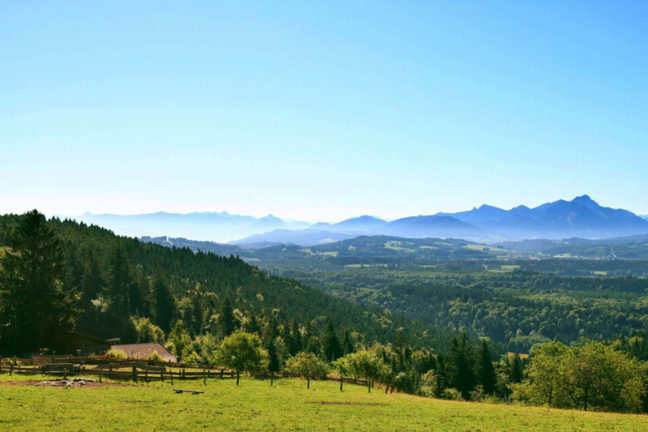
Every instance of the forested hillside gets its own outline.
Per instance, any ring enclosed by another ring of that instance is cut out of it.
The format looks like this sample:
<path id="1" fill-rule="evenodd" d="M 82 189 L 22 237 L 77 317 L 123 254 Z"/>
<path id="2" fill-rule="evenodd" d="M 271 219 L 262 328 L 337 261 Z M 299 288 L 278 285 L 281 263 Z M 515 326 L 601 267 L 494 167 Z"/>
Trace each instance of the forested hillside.
<path id="1" fill-rule="evenodd" d="M 477 335 L 486 336 L 505 345 L 512 352 L 528 352 L 534 344 L 555 340 L 570 343 L 584 337 L 599 340 L 611 339 L 643 329 L 648 325 L 648 280 L 632 278 L 590 278 L 560 277 L 548 274 L 515 271 L 507 272 L 442 272 L 432 269 L 372 269 L 349 269 L 338 272 L 286 272 L 305 283 L 327 290 L 336 296 L 384 308 L 435 325 L 466 329 Z"/>
<path id="2" fill-rule="evenodd" d="M 307 248 L 291 245 L 273 246 L 255 250 L 240 249 L 243 258 L 274 274 L 298 280 L 335 296 L 385 310 L 452 331 L 463 328 L 474 337 L 488 337 L 514 352 L 528 352 L 534 344 L 555 340 L 570 343 L 584 337 L 599 340 L 610 340 L 645 328 L 648 323 L 648 267 L 646 261 L 634 259 L 603 259 L 557 258 L 552 256 L 524 255 L 534 251 L 516 251 L 454 239 L 409 239 L 381 236 L 362 236 L 353 239 Z M 195 250 L 218 248 L 217 244 L 184 240 L 183 244 Z M 638 244 L 639 237 L 608 240 L 618 247 Z M 594 243 L 586 240 L 574 239 L 562 242 L 571 246 Z M 548 242 L 555 246 L 555 241 L 530 242 L 529 248 Z"/>
<path id="3" fill-rule="evenodd" d="M 399 332 L 412 342 L 441 347 L 447 346 L 451 332 L 440 330 L 373 308 L 360 306 L 289 279 L 273 277 L 235 257 L 225 257 L 183 249 L 169 248 L 115 235 L 109 230 L 76 222 L 53 219 L 46 223 L 61 241 L 62 287 L 74 300 L 74 309 L 77 313 L 76 330 L 91 335 L 108 338 L 119 337 L 124 343 L 138 340 L 137 319 L 147 319 L 168 334 L 174 322 L 181 321 L 191 336 L 223 333 L 223 307 L 231 308 L 237 326 L 267 326 L 272 320 L 281 328 L 301 328 L 306 338 L 314 345 L 330 318 L 342 335 L 348 331 L 357 341 L 392 341 Z M 0 246 L 10 246 L 17 227 L 26 216 L 0 216 Z M 43 347 L 30 346 L 31 351 Z"/>

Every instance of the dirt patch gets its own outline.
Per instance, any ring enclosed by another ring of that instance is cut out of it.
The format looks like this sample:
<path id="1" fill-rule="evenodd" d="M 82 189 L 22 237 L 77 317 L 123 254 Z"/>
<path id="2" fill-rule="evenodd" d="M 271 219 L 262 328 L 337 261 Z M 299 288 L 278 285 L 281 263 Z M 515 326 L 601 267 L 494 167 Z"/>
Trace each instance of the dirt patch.
<path id="1" fill-rule="evenodd" d="M 112 382 L 110 383 L 104 383 L 88 380 L 77 379 L 75 380 L 36 380 L 14 381 L 0 381 L 0 385 L 11 386 L 28 386 L 51 387 L 65 388 L 74 387 L 92 388 L 99 387 L 122 387 L 126 384 Z"/>
<path id="2" fill-rule="evenodd" d="M 305 402 L 310 404 L 331 405 L 346 405 L 367 406 L 375 406 L 382 405 L 384 404 L 377 403 L 373 403 L 353 402 L 349 402 L 329 401 L 316 401 L 312 402 Z"/>

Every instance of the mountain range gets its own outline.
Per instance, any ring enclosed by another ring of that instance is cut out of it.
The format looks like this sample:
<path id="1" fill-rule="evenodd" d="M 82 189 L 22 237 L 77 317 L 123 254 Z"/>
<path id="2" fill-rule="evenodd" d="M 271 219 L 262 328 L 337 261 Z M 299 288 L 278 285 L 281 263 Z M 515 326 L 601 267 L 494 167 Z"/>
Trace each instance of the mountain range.
<path id="1" fill-rule="evenodd" d="M 271 215 L 259 218 L 231 214 L 224 212 L 178 214 L 163 212 L 139 215 L 83 214 L 78 220 L 110 228 L 119 234 L 135 236 L 159 236 L 180 237 L 213 241 L 228 242 L 250 248 L 266 247 L 275 244 L 294 244 L 302 246 L 309 246 L 345 240 L 363 235 L 383 235 L 410 238 L 457 238 L 490 243 L 528 239 L 560 239 L 574 237 L 597 239 L 644 234 L 648 234 L 648 220 L 629 211 L 601 206 L 587 195 L 582 195 L 569 201 L 561 200 L 543 204 L 532 208 L 522 205 L 507 210 L 485 204 L 468 211 L 412 216 L 389 221 L 372 216 L 364 215 L 334 223 L 320 222 L 312 224 L 304 222 L 283 220 Z"/>
<path id="2" fill-rule="evenodd" d="M 109 228 L 118 234 L 135 237 L 167 235 L 171 237 L 184 237 L 194 239 L 224 242 L 278 229 L 293 230 L 303 229 L 309 227 L 309 223 L 281 219 L 272 215 L 258 218 L 251 216 L 237 215 L 226 212 L 196 212 L 183 214 L 179 213 L 158 212 L 154 213 L 133 215 L 101 214 L 86 213 L 76 218 L 76 220 Z"/>

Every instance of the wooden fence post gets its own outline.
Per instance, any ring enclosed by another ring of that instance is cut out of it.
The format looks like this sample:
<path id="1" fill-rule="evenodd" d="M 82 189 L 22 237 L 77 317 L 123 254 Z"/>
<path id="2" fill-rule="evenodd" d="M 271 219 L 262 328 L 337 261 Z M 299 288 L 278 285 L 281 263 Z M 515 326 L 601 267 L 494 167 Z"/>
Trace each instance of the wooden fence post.
<path id="1" fill-rule="evenodd" d="M 170 368 L 169 374 L 170 372 L 170 380 L 172 387 L 173 385 L 173 372 Z"/>
<path id="2" fill-rule="evenodd" d="M 160 376 L 161 382 L 164 382 L 164 378 L 163 369 L 161 366 L 160 371 Z"/>
<path id="3" fill-rule="evenodd" d="M 220 379 L 223 379 L 224 377 L 224 370 L 222 367 L 220 370 Z"/>
<path id="4" fill-rule="evenodd" d="M 14 367 L 13 363 L 10 363 L 9 369 L 10 375 L 11 376 L 13 375 L 13 371 Z"/>
<path id="5" fill-rule="evenodd" d="M 136 366 L 133 366 L 132 369 L 132 377 L 133 381 L 137 383 L 138 382 L 138 378 L 136 368 Z"/>
<path id="6" fill-rule="evenodd" d="M 182 368 L 182 378 L 183 380 L 186 379 L 185 370 L 185 368 Z"/>
<path id="7" fill-rule="evenodd" d="M 203 381 L 204 385 L 206 385 L 206 381 L 207 375 L 206 371 L 203 367 Z"/>
<path id="8" fill-rule="evenodd" d="M 103 367 L 100 367 L 99 370 L 99 382 L 102 383 L 102 377 Z"/>

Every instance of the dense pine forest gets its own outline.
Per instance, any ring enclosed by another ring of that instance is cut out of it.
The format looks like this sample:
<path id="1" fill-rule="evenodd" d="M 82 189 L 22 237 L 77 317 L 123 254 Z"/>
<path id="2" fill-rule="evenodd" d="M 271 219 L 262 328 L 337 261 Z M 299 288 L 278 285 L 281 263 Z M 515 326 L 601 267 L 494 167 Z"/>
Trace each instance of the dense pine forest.
<path id="1" fill-rule="evenodd" d="M 584 337 L 596 340 L 609 340 L 627 336 L 648 326 L 648 280 L 646 276 L 647 263 L 642 259 L 620 259 L 556 258 L 551 256 L 531 255 L 524 258 L 518 256 L 530 252 L 483 245 L 452 239 L 406 239 L 382 236 L 363 237 L 307 248 L 292 245 L 276 246 L 252 250 L 239 249 L 240 256 L 272 274 L 294 279 L 340 298 L 375 307 L 438 327 L 444 327 L 452 331 L 464 328 L 472 337 L 487 337 L 509 351 L 527 353 L 537 344 L 554 340 L 569 344 Z M 161 244 L 181 244 L 194 250 L 219 250 L 223 245 L 206 242 L 194 242 L 183 239 L 148 239 Z M 623 247 L 638 249 L 638 236 L 625 239 L 607 241 L 617 250 Z M 561 253 L 576 247 L 594 242 L 571 240 L 560 246 Z M 509 247 L 520 245 L 527 248 L 526 242 L 512 242 Z"/>

